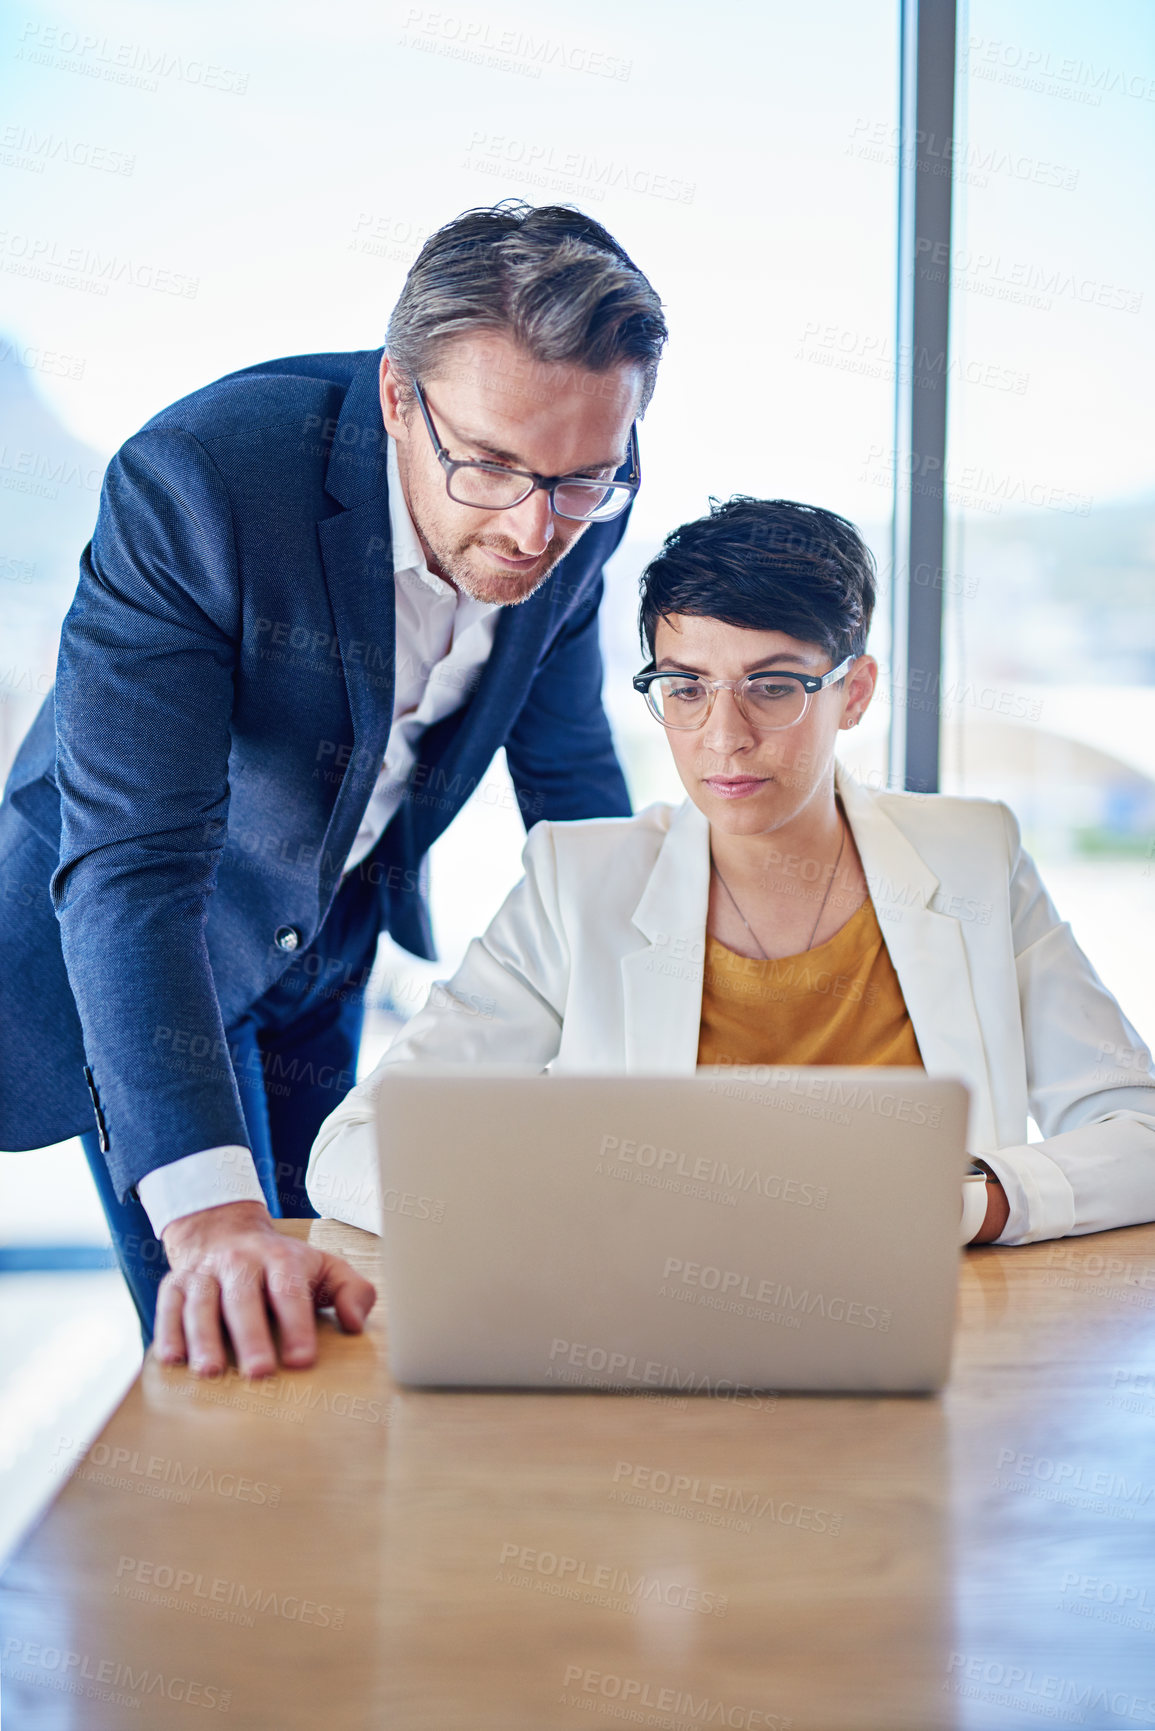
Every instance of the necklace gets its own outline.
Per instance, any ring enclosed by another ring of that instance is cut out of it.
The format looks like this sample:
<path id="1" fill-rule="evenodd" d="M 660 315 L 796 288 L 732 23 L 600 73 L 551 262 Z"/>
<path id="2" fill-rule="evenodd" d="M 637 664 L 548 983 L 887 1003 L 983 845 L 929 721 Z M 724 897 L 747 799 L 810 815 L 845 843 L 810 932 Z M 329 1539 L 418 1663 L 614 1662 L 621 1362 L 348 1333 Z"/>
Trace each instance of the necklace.
<path id="1" fill-rule="evenodd" d="M 845 844 L 846 834 L 845 820 L 840 818 L 841 835 L 839 847 L 834 866 L 805 950 L 810 951 L 828 902 L 833 884 L 836 879 Z M 761 959 L 768 960 L 765 950 L 751 927 L 728 884 L 711 856 L 711 866 L 718 880 L 758 950 Z"/>

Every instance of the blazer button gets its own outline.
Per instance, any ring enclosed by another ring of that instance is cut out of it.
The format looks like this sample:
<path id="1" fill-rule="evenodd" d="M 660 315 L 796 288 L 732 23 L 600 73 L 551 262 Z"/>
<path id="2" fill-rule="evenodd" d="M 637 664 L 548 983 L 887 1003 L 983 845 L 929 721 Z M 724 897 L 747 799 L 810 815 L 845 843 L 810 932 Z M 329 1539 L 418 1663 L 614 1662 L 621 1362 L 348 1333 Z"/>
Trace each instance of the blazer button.
<path id="1" fill-rule="evenodd" d="M 290 924 L 277 929 L 274 938 L 276 946 L 284 952 L 292 952 L 298 949 L 302 940 L 302 935 L 298 929 Z"/>

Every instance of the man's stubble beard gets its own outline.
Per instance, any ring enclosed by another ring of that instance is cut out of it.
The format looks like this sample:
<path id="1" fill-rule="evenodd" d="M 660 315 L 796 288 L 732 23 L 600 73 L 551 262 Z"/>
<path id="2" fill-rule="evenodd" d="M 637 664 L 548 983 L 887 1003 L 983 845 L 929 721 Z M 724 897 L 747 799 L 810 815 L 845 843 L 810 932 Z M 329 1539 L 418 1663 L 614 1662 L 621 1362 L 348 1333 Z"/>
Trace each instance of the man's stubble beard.
<path id="1" fill-rule="evenodd" d="M 487 547 L 507 557 L 517 557 L 517 543 L 496 541 L 492 538 L 471 538 L 445 549 L 429 543 L 440 568 L 463 593 L 484 603 L 511 606 L 525 602 L 542 586 L 572 544 L 556 536 L 551 539 L 538 564 L 530 570 L 503 575 L 491 569 L 479 570 L 470 556 L 471 549 Z"/>
<path id="2" fill-rule="evenodd" d="M 516 558 L 520 552 L 513 538 L 492 534 L 471 535 L 449 545 L 436 528 L 436 513 L 423 485 L 401 465 L 402 482 L 410 515 L 437 568 L 464 594 L 487 604 L 506 606 L 518 605 L 530 598 L 548 578 L 562 557 L 581 537 L 587 525 L 580 525 L 576 534 L 564 539 L 554 534 L 539 561 L 530 571 L 501 573 L 491 568 L 478 570 L 470 558 L 471 549 L 486 546 L 503 555 Z M 439 504 L 443 498 L 441 490 L 435 487 L 433 496 Z M 427 515 L 425 508 L 427 502 L 431 507 Z"/>

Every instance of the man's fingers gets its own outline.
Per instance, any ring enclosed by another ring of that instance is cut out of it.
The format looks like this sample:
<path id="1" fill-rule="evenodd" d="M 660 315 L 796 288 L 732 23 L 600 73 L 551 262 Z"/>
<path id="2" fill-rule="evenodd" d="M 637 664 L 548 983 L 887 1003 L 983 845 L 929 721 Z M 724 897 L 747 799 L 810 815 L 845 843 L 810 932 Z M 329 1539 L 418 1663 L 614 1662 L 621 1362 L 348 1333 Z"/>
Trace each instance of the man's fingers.
<path id="1" fill-rule="evenodd" d="M 220 1295 L 223 1318 L 233 1345 L 238 1367 L 242 1375 L 253 1378 L 271 1375 L 277 1369 L 277 1355 L 267 1312 L 264 1271 L 259 1262 L 239 1261 L 225 1264 L 220 1271 Z"/>
<path id="2" fill-rule="evenodd" d="M 221 1296 L 219 1283 L 214 1275 L 202 1267 L 181 1276 L 184 1295 L 183 1326 L 188 1348 L 189 1366 L 197 1375 L 217 1375 L 223 1373 L 227 1362 L 221 1326 Z"/>
<path id="3" fill-rule="evenodd" d="M 154 1331 L 154 1351 L 162 1363 L 173 1366 L 187 1363 L 188 1353 L 182 1319 L 184 1294 L 176 1277 L 170 1272 L 162 1280 L 158 1293 Z"/>
<path id="4" fill-rule="evenodd" d="M 302 1368 L 312 1364 L 316 1355 L 316 1328 L 314 1304 L 315 1279 L 311 1277 L 305 1259 L 287 1258 L 269 1266 L 266 1277 L 270 1304 L 276 1316 L 279 1327 L 282 1360 L 287 1367 Z"/>
<path id="5" fill-rule="evenodd" d="M 231 1205 L 204 1211 L 207 1218 L 189 1217 L 195 1223 L 169 1251 L 179 1260 L 158 1291 L 156 1350 L 163 1363 L 187 1362 L 196 1375 L 222 1374 L 227 1365 L 226 1329 L 242 1375 L 257 1378 L 275 1372 L 279 1358 L 287 1368 L 304 1368 L 315 1363 L 317 1349 L 316 1306 L 334 1305 L 344 1330 L 358 1334 L 377 1297 L 374 1287 L 342 1259 L 279 1235 L 259 1221 L 234 1220 Z"/>
<path id="6" fill-rule="evenodd" d="M 317 1286 L 317 1304 L 333 1306 L 346 1332 L 361 1333 L 365 1320 L 377 1299 L 376 1289 L 370 1282 L 359 1274 L 342 1258 L 325 1255 Z"/>

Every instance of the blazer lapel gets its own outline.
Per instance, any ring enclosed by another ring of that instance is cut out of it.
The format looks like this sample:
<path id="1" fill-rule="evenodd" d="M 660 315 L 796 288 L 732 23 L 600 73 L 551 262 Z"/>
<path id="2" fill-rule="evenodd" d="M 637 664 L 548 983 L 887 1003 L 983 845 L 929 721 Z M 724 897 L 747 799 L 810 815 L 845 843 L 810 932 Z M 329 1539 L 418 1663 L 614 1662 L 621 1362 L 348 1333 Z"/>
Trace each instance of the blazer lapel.
<path id="1" fill-rule="evenodd" d="M 511 720 L 521 708 L 538 667 L 550 619 L 550 595 L 548 583 L 525 604 L 502 608 L 491 649 L 470 702 L 427 730 L 420 739 L 416 778 L 421 786 L 441 789 L 445 795 L 420 805 L 414 824 L 415 847 L 422 853 L 440 836 L 472 790 L 470 783 L 479 780 L 508 733 Z"/>
<path id="2" fill-rule="evenodd" d="M 838 765 L 836 783 L 860 855 L 885 942 L 899 980 L 928 1074 L 959 1077 L 971 1090 L 970 1135 L 974 1147 L 995 1148 L 997 1141 L 991 1083 L 961 923 L 931 907 L 940 881 L 877 800 Z"/>
<path id="3" fill-rule="evenodd" d="M 696 1067 L 700 1023 L 705 934 L 709 890 L 709 829 L 705 817 L 688 801 L 676 811 L 650 877 L 631 919 L 647 943 L 621 960 L 624 1003 L 626 1068 L 632 1072 L 687 1073 Z"/>
<path id="4" fill-rule="evenodd" d="M 387 436 L 379 407 L 380 349 L 365 358 L 354 377 L 342 405 L 326 475 L 326 491 L 346 509 L 318 523 L 318 534 L 354 729 L 353 752 L 332 813 L 325 840 L 326 860 L 343 860 L 355 834 L 385 752 L 392 721 L 395 660 L 395 593 L 386 476 Z M 526 604 L 504 609 L 479 684 L 469 703 L 423 733 L 414 774 L 417 785 L 460 790 L 479 778 L 501 744 L 537 670 L 550 622 L 553 591 L 548 583 Z M 412 850 L 424 854 L 465 800 L 450 795 L 425 801 L 413 815 Z"/>
<path id="5" fill-rule="evenodd" d="M 346 508 L 318 523 L 319 544 L 353 726 L 353 749 L 332 811 L 323 846 L 321 904 L 324 909 L 373 788 L 385 751 L 392 722 L 395 662 L 395 596 L 386 476 L 386 444 L 377 386 L 379 350 L 362 363 L 346 394 L 326 475 L 326 490 Z"/>
<path id="6" fill-rule="evenodd" d="M 863 865 L 887 948 L 895 967 L 928 1074 L 961 1078 L 971 1089 L 970 1137 L 975 1148 L 995 1148 L 997 1139 L 988 1065 L 960 921 L 932 908 L 939 881 L 912 844 L 874 798 L 839 767 L 837 785 Z M 648 942 L 622 959 L 627 1069 L 636 1072 L 685 1072 L 695 1069 L 699 1034 L 706 920 L 709 889 L 709 832 L 706 820 L 688 800 L 676 813 L 631 921 Z"/>

